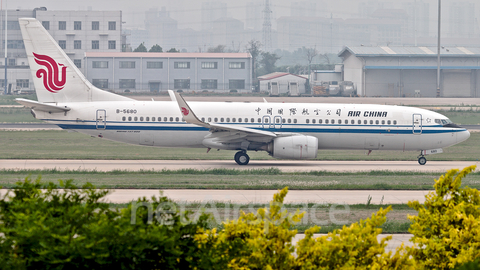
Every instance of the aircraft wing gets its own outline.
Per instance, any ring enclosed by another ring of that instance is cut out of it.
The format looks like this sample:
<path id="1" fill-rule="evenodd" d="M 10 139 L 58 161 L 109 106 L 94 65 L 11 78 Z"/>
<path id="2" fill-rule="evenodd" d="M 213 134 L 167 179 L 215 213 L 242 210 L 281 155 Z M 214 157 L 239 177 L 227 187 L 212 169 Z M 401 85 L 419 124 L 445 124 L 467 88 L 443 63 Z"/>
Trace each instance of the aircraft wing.
<path id="1" fill-rule="evenodd" d="M 278 136 L 272 132 L 259 130 L 231 125 L 220 124 L 214 123 L 207 123 L 200 120 L 195 114 L 180 94 L 169 89 L 170 96 L 174 95 L 177 103 L 178 103 L 181 113 L 184 119 L 188 123 L 193 124 L 204 127 L 209 128 L 211 133 L 213 133 L 206 137 L 214 137 L 219 138 L 221 137 L 221 141 L 226 142 L 231 142 L 241 140 L 248 138 L 255 138 L 254 141 L 268 141 Z M 220 133 L 226 136 L 218 136 Z"/>
<path id="2" fill-rule="evenodd" d="M 71 110 L 71 109 L 65 106 L 58 106 L 46 103 L 20 98 L 16 98 L 16 102 L 17 102 L 27 107 L 29 107 L 35 110 L 47 112 L 51 113 L 62 112 L 66 112 Z"/>

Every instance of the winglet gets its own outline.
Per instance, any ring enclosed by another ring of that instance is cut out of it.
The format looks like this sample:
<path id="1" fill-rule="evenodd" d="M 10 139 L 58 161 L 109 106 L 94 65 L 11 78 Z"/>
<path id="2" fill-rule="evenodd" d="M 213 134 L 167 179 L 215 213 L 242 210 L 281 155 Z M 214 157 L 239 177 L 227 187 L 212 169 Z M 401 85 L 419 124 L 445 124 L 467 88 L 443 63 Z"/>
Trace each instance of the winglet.
<path id="1" fill-rule="evenodd" d="M 170 96 L 174 95 L 173 96 L 179 107 L 181 113 L 184 119 L 187 123 L 203 126 L 207 127 L 210 126 L 206 123 L 202 121 L 197 117 L 183 98 L 178 92 L 175 92 L 171 90 L 168 90 Z"/>
<path id="2" fill-rule="evenodd" d="M 176 102 L 177 100 L 175 96 L 174 91 L 170 90 L 168 90 L 168 93 L 171 99 L 171 101 Z"/>

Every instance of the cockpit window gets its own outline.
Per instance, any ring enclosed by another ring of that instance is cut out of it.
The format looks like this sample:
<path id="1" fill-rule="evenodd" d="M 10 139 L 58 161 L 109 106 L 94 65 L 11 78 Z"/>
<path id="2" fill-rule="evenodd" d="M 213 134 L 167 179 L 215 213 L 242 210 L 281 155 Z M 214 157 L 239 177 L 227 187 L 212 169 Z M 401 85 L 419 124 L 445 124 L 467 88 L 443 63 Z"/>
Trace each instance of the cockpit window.
<path id="1" fill-rule="evenodd" d="M 446 118 L 448 119 L 435 119 L 435 123 L 442 125 L 445 125 L 453 123 L 450 119 Z"/>

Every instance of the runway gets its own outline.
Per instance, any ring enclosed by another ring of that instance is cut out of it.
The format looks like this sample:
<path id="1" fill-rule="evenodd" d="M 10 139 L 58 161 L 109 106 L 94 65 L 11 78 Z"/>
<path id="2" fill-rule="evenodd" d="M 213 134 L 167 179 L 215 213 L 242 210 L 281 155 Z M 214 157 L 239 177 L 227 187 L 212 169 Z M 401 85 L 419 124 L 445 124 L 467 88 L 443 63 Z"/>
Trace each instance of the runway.
<path id="1" fill-rule="evenodd" d="M 42 160 L 31 159 L 27 160 L 5 159 L 0 161 L 0 169 L 23 169 L 34 170 L 46 169 L 69 170 L 94 170 L 101 171 L 124 170 L 132 171 L 149 170 L 160 170 L 167 169 L 171 170 L 190 169 L 196 169 L 200 170 L 220 168 L 227 169 L 237 169 L 241 170 L 254 169 L 278 168 L 283 172 L 328 171 L 337 172 L 362 172 L 375 170 L 388 171 L 433 172 L 443 173 L 453 168 L 462 169 L 465 167 L 473 165 L 479 165 L 479 161 L 428 161 L 426 165 L 421 166 L 415 161 L 314 161 L 284 160 L 251 160 L 248 166 L 239 166 L 232 160 Z"/>

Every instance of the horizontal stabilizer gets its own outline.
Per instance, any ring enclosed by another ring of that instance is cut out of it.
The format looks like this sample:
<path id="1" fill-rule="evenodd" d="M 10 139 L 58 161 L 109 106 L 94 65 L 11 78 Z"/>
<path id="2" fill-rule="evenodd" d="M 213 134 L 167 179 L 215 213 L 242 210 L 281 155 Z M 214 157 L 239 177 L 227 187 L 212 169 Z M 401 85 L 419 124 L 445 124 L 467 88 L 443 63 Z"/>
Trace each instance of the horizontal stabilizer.
<path id="1" fill-rule="evenodd" d="M 17 98 L 16 101 L 17 102 L 27 107 L 29 107 L 35 110 L 39 111 L 50 112 L 48 113 L 65 112 L 70 111 L 71 109 L 65 106 L 58 106 L 31 100 L 21 98 Z"/>

